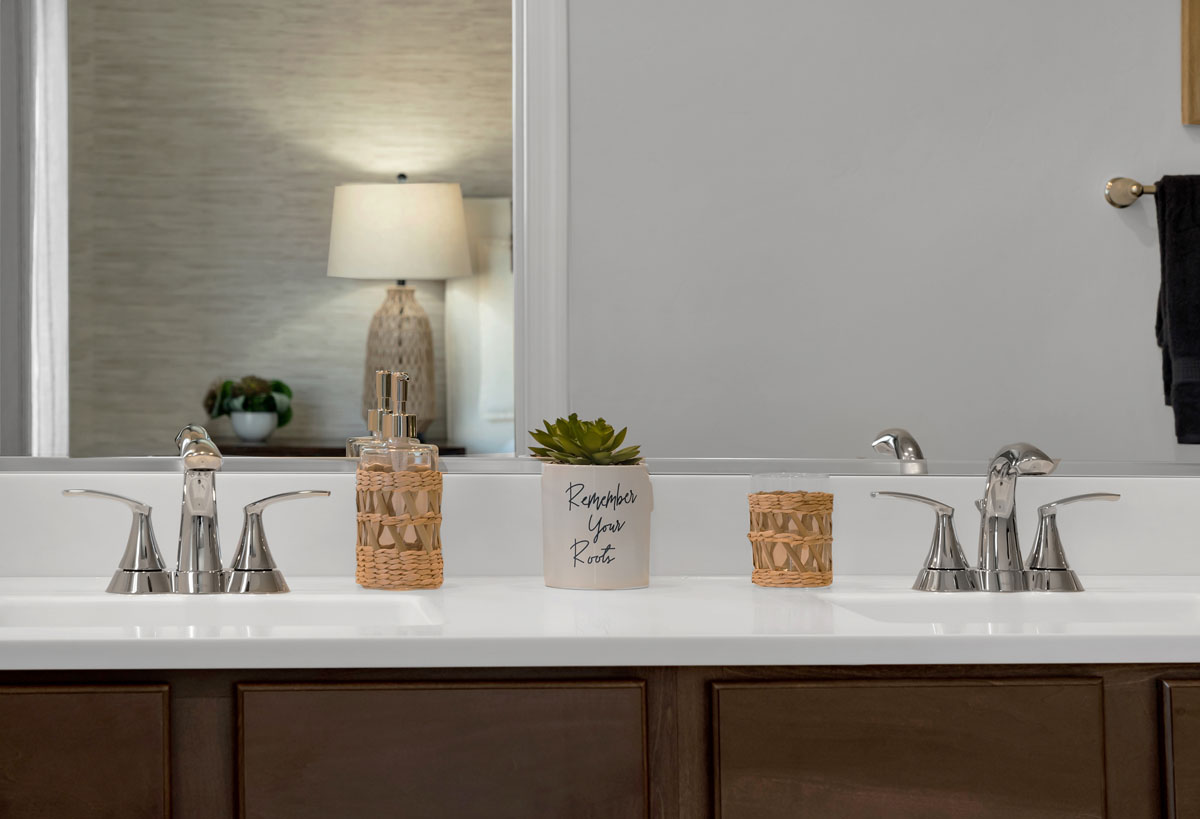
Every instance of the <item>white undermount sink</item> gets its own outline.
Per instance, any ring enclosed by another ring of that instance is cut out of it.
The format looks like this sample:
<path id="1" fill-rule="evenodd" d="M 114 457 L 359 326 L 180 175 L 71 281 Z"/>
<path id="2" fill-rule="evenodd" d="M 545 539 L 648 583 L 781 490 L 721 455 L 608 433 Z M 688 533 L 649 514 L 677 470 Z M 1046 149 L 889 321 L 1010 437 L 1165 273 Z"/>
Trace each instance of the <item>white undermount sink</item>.
<path id="1" fill-rule="evenodd" d="M 939 623 L 1054 624 L 1145 623 L 1200 624 L 1200 594 L 1182 593 L 1155 594 L 1131 592 L 1086 591 L 1081 593 L 919 593 L 872 595 L 831 595 L 831 604 L 863 617 L 885 623 Z"/>
<path id="2" fill-rule="evenodd" d="M 0 598 L 0 628 L 41 628 L 136 627 L 168 628 L 183 627 L 331 627 L 372 625 L 391 628 L 435 625 L 442 622 L 441 612 L 433 602 L 421 597 L 382 593 L 378 595 L 332 594 L 222 595 L 109 595 L 100 593 L 68 596 L 28 595 Z"/>

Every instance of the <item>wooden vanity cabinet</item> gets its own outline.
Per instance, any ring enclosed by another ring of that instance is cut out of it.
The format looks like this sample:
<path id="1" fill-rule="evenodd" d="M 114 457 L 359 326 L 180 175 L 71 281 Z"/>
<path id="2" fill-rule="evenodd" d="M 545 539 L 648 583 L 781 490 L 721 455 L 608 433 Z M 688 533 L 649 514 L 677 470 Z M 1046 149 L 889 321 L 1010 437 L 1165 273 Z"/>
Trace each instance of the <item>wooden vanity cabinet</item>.
<path id="1" fill-rule="evenodd" d="M 671 819 L 806 817 L 1105 817 L 1124 819 L 1200 816 L 1200 664 L 1061 665 L 624 667 L 618 668 L 260 669 L 0 672 L 0 817 L 163 817 L 198 819 L 338 817 L 643 817 Z"/>
<path id="2" fill-rule="evenodd" d="M 376 817 L 644 817 L 649 813 L 644 683 L 606 680 L 601 682 L 238 685 L 240 803 L 244 819 L 296 819 L 342 816 L 370 819 Z"/>
<path id="3" fill-rule="evenodd" d="M 120 817 L 124 819 L 160 819 L 169 815 L 168 689 L 167 685 L 65 686 L 0 686 L 0 816 L 27 819 L 74 817 Z"/>
<path id="4" fill-rule="evenodd" d="M 720 819 L 771 819 L 775 817 L 837 817 L 841 819 L 969 816 L 978 818 L 1101 817 L 1105 815 L 1105 742 L 1101 679 L 896 680 L 864 681 L 714 683 L 712 693 L 715 808 Z"/>

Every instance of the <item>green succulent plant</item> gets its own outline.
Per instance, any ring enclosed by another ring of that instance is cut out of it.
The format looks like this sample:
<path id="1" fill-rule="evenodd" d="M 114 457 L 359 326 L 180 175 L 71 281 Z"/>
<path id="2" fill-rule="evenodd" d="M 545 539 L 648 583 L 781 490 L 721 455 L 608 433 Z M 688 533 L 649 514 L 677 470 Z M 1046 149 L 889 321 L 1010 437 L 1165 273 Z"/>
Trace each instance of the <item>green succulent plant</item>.
<path id="1" fill-rule="evenodd" d="M 578 465 L 628 465 L 640 462 L 640 446 L 619 448 L 625 439 L 627 427 L 618 432 L 601 417 L 593 421 L 581 421 L 574 412 L 567 419 L 559 418 L 554 423 L 543 421 L 544 429 L 530 431 L 530 435 L 540 446 L 529 446 L 530 451 L 536 458 L 556 463 Z"/>
<path id="2" fill-rule="evenodd" d="M 212 419 L 234 412 L 275 412 L 278 417 L 278 426 L 283 427 L 292 420 L 293 412 L 291 405 L 292 391 L 283 381 L 264 379 L 253 375 L 244 377 L 239 381 L 219 380 L 210 387 L 204 399 L 204 408 Z"/>

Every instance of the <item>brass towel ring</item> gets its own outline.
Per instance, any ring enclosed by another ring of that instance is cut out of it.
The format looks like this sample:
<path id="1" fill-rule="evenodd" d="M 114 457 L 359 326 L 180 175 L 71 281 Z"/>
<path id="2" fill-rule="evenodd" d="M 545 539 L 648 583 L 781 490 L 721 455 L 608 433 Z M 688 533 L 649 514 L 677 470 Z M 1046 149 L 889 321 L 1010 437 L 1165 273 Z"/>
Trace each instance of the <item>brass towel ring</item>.
<path id="1" fill-rule="evenodd" d="M 1130 178 L 1123 177 L 1109 179 L 1105 187 L 1105 198 L 1111 206 L 1118 208 L 1125 208 L 1132 204 L 1143 194 L 1155 195 L 1156 191 L 1156 185 L 1144 185 Z"/>

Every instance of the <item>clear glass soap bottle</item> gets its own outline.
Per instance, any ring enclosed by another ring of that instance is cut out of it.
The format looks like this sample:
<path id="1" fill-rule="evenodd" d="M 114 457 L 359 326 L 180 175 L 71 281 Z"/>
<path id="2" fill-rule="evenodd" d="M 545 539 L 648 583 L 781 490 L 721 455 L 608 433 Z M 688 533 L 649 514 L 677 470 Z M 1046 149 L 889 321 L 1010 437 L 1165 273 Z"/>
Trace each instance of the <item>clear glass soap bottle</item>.
<path id="1" fill-rule="evenodd" d="M 390 401 L 392 378 L 392 373 L 387 370 L 376 370 L 375 375 L 375 405 L 367 414 L 368 435 L 349 438 L 346 444 L 346 456 L 352 458 L 359 458 L 364 447 L 384 441 L 383 414 L 390 410 Z"/>
<path id="2" fill-rule="evenodd" d="M 417 417 L 408 412 L 408 395 L 410 379 L 407 373 L 391 373 L 390 398 L 390 411 L 381 414 L 381 440 L 363 445 L 359 458 L 360 467 L 369 471 L 436 471 L 438 467 L 438 448 L 434 445 L 422 443 L 417 436 Z"/>

